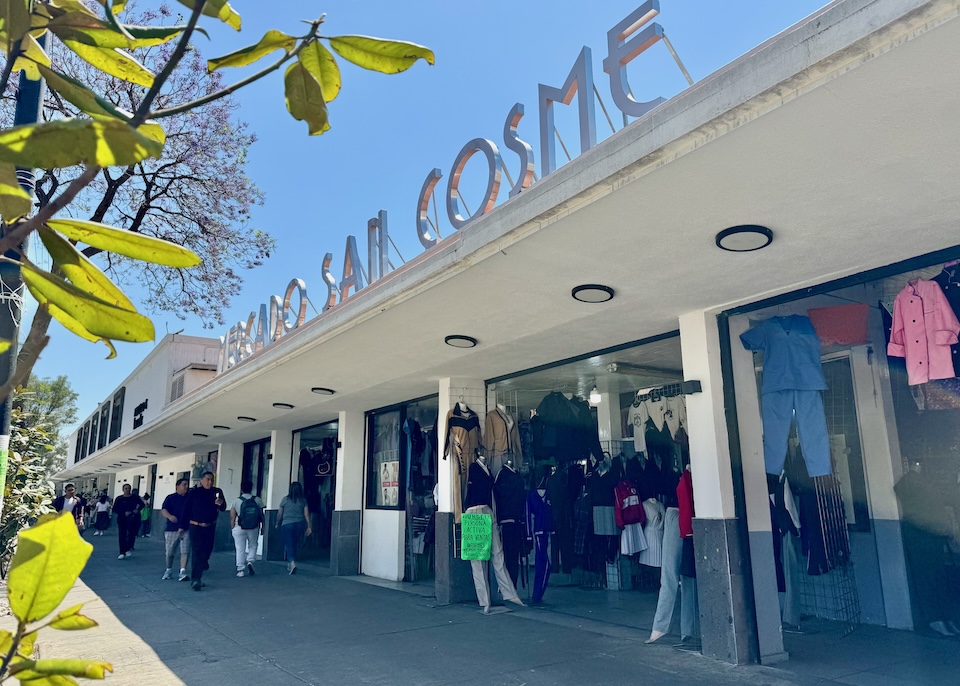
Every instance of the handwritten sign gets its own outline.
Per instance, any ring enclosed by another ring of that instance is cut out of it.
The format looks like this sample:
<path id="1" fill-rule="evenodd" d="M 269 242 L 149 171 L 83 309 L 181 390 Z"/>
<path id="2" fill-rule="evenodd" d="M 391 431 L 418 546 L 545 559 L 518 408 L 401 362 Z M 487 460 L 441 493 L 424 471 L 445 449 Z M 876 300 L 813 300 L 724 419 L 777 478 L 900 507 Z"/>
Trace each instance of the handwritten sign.
<path id="1" fill-rule="evenodd" d="M 463 513 L 461 531 L 461 560 L 481 560 L 485 561 L 490 559 L 492 538 L 492 518 L 490 514 L 470 513 Z"/>

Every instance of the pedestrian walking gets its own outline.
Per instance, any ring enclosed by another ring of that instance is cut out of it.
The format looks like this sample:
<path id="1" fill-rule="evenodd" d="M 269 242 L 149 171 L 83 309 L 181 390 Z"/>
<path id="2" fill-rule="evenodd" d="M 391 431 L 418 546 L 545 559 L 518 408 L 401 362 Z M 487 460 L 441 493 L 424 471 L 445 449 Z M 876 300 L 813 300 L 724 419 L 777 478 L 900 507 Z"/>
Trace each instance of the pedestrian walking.
<path id="1" fill-rule="evenodd" d="M 95 505 L 95 509 L 96 515 L 94 536 L 103 536 L 105 532 L 109 527 L 110 521 L 110 512 L 111 508 L 107 494 L 101 494 Z"/>
<path id="2" fill-rule="evenodd" d="M 142 498 L 145 506 L 141 511 L 141 523 L 140 536 L 145 538 L 150 537 L 152 524 L 152 502 L 150 494 L 146 493 Z"/>
<path id="3" fill-rule="evenodd" d="M 189 580 L 187 565 L 190 549 L 190 535 L 189 530 L 180 531 L 180 525 L 186 500 L 186 496 L 189 485 L 189 479 L 181 478 L 176 481 L 175 492 L 167 496 L 162 503 L 161 515 L 165 518 L 166 522 L 164 537 L 165 541 L 166 568 L 162 579 L 172 579 L 172 574 L 174 557 L 178 547 L 180 552 L 180 569 L 178 577 L 179 582 Z"/>
<path id="4" fill-rule="evenodd" d="M 123 559 L 132 556 L 133 544 L 140 526 L 140 511 L 144 508 L 144 503 L 138 495 L 133 494 L 130 484 L 123 484 L 122 489 L 122 495 L 117 497 L 114 502 L 113 509 L 117 517 L 117 522 L 119 533 L 119 547 L 120 553 L 117 559 Z"/>
<path id="5" fill-rule="evenodd" d="M 84 522 L 84 512 L 83 510 L 84 502 L 82 498 L 76 495 L 76 489 L 74 483 L 66 483 L 63 494 L 54 499 L 53 504 L 54 509 L 58 512 L 67 512 L 72 514 L 79 531 L 82 533 L 85 527 Z"/>
<path id="6" fill-rule="evenodd" d="M 279 506 L 277 526 L 281 529 L 287 562 L 288 574 L 292 575 L 296 573 L 296 556 L 299 543 L 306 536 L 311 535 L 310 516 L 309 510 L 301 484 L 296 481 L 291 484 L 287 495 L 281 501 Z"/>
<path id="7" fill-rule="evenodd" d="M 260 498 L 252 494 L 253 484 L 251 480 L 242 480 L 241 485 L 241 494 L 232 504 L 230 510 L 230 522 L 236 550 L 236 557 L 237 577 L 251 576 L 255 574 L 254 564 L 263 520 L 263 510 L 264 506 Z"/>
<path id="8" fill-rule="evenodd" d="M 196 591 L 200 591 L 203 586 L 201 579 L 203 572 L 207 567 L 210 555 L 213 549 L 215 528 L 219 512 L 226 510 L 226 502 L 221 489 L 214 487 L 214 472 L 207 471 L 202 475 L 199 486 L 187 493 L 182 518 L 178 526 L 178 531 L 190 534 L 191 566 L 191 587 Z"/>

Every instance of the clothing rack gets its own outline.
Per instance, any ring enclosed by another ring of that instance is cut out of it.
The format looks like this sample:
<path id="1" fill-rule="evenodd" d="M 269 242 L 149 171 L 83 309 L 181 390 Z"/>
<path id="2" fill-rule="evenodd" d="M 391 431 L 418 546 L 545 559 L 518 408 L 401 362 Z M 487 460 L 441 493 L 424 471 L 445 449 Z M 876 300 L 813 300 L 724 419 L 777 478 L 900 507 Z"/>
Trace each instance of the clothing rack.
<path id="1" fill-rule="evenodd" d="M 637 395 L 633 401 L 633 407 L 638 407 L 643 401 L 650 400 L 656 401 L 662 398 L 676 397 L 682 395 L 687 395 L 702 392 L 701 382 L 698 380 L 692 380 L 670 384 L 656 388 L 651 389 L 646 393 Z"/>

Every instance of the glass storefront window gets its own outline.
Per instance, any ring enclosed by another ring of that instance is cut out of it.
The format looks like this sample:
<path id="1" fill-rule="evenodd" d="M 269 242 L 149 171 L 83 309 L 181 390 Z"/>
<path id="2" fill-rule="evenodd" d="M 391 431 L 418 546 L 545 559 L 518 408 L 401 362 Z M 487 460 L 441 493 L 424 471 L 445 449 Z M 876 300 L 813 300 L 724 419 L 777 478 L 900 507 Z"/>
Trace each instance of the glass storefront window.
<path id="1" fill-rule="evenodd" d="M 336 479 L 336 466 L 339 426 L 337 420 L 296 430 L 293 434 L 293 459 L 291 465 L 290 482 L 298 481 L 302 484 L 313 523 L 314 534 L 303 543 L 298 554 L 301 559 L 322 559 L 329 556 L 332 518 L 335 507 Z"/>
<path id="2" fill-rule="evenodd" d="M 404 494 L 402 490 L 402 479 L 400 443 L 401 410 L 395 410 L 369 415 L 368 422 L 369 468 L 367 495 L 367 504 L 368 508 L 402 509 L 404 504 Z"/>

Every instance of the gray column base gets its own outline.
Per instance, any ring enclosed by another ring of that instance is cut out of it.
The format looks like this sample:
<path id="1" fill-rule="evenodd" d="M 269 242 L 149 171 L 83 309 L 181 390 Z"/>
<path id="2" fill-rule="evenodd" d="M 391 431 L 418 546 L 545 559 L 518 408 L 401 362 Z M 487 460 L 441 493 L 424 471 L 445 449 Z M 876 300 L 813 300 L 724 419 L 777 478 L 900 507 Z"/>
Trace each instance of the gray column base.
<path id="1" fill-rule="evenodd" d="M 751 601 L 752 591 L 747 582 L 749 575 L 742 558 L 737 519 L 704 519 L 694 518 L 693 523 L 696 557 L 696 565 L 703 655 L 738 665 L 756 663 L 755 648 L 757 641 Z"/>
<path id="2" fill-rule="evenodd" d="M 284 551 L 281 531 L 276 527 L 278 510 L 264 510 L 265 517 L 263 533 L 262 558 L 269 561 L 283 561 L 284 557 Z"/>
<path id="3" fill-rule="evenodd" d="M 455 557 L 456 548 L 453 536 L 453 513 L 437 512 L 435 520 L 436 530 L 435 534 L 436 548 L 436 570 L 435 583 L 437 600 L 444 604 L 452 604 L 464 602 L 476 602 L 476 591 L 474 587 L 470 563 Z"/>
<path id="4" fill-rule="evenodd" d="M 360 544 L 361 510 L 335 510 L 332 514 L 330 560 L 330 568 L 333 574 L 339 576 L 354 576 L 360 574 Z"/>

